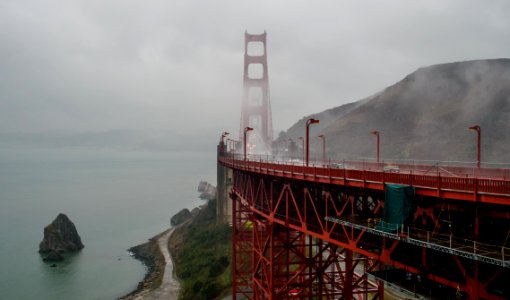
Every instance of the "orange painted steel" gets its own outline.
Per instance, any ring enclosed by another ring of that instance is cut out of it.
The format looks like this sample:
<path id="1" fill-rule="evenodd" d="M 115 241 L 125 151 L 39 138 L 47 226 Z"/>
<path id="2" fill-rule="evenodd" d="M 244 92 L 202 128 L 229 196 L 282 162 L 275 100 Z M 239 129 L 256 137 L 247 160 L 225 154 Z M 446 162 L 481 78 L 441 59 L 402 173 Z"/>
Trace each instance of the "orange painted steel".
<path id="1" fill-rule="evenodd" d="M 311 166 L 307 167 L 301 165 L 250 160 L 246 161 L 226 156 L 220 158 L 220 163 L 230 168 L 261 174 L 310 182 L 333 184 L 343 186 L 366 188 L 377 190 L 384 190 L 384 184 L 388 183 L 408 185 L 415 187 L 417 195 L 431 196 L 466 201 L 504 205 L 510 205 L 510 180 L 493 178 L 472 178 L 435 175 L 426 175 L 407 173 L 391 173 L 380 171 L 330 168 L 332 167 Z"/>
<path id="2" fill-rule="evenodd" d="M 418 195 L 431 200 L 435 206 L 418 207 L 413 222 L 421 223 L 428 217 L 437 228 L 441 226 L 439 218 L 433 216 L 433 209 L 445 204 L 461 207 L 463 202 L 476 208 L 476 219 L 478 220 L 478 205 L 482 203 L 494 207 L 507 207 L 510 203 L 510 181 L 502 179 L 480 178 L 466 178 L 413 174 L 388 173 L 381 171 L 309 167 L 260 160 L 243 161 L 230 156 L 221 156 L 218 162 L 234 170 L 233 187 L 230 198 L 234 201 L 233 210 L 233 298 L 240 296 L 250 299 L 309 299 L 315 297 L 322 299 L 368 299 L 368 295 L 372 295 L 372 299 L 384 299 L 383 284 L 377 280 L 368 280 L 366 273 L 356 272 L 357 260 L 365 260 L 364 268 L 369 268 L 368 272 L 377 272 L 386 265 L 419 275 L 428 280 L 456 290 L 469 299 L 505 299 L 494 291 L 493 285 L 510 275 L 508 270 L 502 267 L 469 260 L 450 254 L 444 254 L 404 242 L 398 231 L 394 239 L 371 233 L 368 227 L 348 225 L 357 223 L 350 220 L 356 215 L 365 212 L 372 216 L 380 216 L 384 205 L 384 183 L 400 183 L 414 186 Z M 450 268 L 452 275 L 439 268 L 442 262 Z M 508 212 L 500 212 L 503 218 L 508 218 Z M 330 216 L 337 218 L 342 222 L 332 222 Z M 485 275 L 479 276 L 479 268 Z M 406 258 L 407 254 L 415 259 Z"/>
<path id="3" fill-rule="evenodd" d="M 326 242 L 315 233 L 297 225 L 300 221 L 289 217 L 297 212 L 302 223 L 307 219 L 306 214 L 301 214 L 295 205 L 297 200 L 289 186 L 283 187 L 277 199 L 272 199 L 270 186 L 266 185 L 264 181 L 253 181 L 251 177 L 236 172 L 231 198 L 234 202 L 235 217 L 233 241 L 233 266 L 233 299 L 380 299 L 384 299 L 383 282 L 369 280 L 365 272 L 378 270 L 380 265 L 376 260 L 354 253 L 350 249 L 338 247 L 335 243 Z M 315 214 L 315 221 L 327 223 Z M 251 239 L 245 236 L 251 232 Z"/>

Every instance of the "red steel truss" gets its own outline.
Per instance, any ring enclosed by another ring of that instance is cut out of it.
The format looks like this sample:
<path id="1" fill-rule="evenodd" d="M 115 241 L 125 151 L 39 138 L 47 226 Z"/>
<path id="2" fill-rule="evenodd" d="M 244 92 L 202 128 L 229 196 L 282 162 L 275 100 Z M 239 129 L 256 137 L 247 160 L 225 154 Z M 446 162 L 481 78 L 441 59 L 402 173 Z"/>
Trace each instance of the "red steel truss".
<path id="1" fill-rule="evenodd" d="M 384 299 L 383 283 L 377 280 L 395 270 L 403 270 L 430 283 L 440 284 L 443 288 L 435 298 L 507 299 L 510 291 L 506 286 L 510 277 L 510 249 L 504 247 L 504 237 L 509 229 L 510 209 L 510 186 L 508 181 L 499 179 L 451 178 L 408 174 L 387 174 L 383 172 L 295 166 L 259 161 L 242 161 L 222 156 L 219 162 L 234 170 L 233 187 L 230 195 L 233 203 L 233 299 L 369 299 Z M 373 220 L 381 218 L 384 208 L 384 182 L 415 183 L 417 204 L 412 223 L 390 232 L 374 227 Z"/>
<path id="2" fill-rule="evenodd" d="M 379 264 L 376 260 L 367 258 L 332 243 L 324 243 L 322 240 L 271 221 L 256 213 L 248 213 L 254 208 L 234 191 L 231 195 L 236 212 L 233 240 L 233 263 L 234 267 L 233 286 L 233 299 L 308 299 L 379 299 L 384 299 L 383 282 L 368 281 L 366 272 L 378 270 Z"/>

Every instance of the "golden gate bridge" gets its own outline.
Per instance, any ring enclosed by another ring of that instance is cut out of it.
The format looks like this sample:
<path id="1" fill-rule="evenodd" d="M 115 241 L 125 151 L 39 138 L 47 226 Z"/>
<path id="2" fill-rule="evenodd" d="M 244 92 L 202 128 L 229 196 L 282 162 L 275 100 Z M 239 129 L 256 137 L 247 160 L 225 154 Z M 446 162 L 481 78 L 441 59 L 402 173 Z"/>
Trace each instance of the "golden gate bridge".
<path id="1" fill-rule="evenodd" d="M 272 140 L 267 73 L 266 34 L 252 35 L 245 33 L 245 86 L 240 141 L 225 139 L 229 133 L 223 132 L 218 148 L 218 217 L 232 223 L 232 299 L 385 299 L 385 285 L 394 285 L 426 298 L 441 299 L 510 299 L 510 249 L 507 245 L 510 231 L 510 169 L 481 165 L 479 146 L 476 165 L 467 167 L 463 165 L 419 162 L 380 161 L 378 152 L 375 161 L 328 161 L 324 156 L 320 159 L 310 158 L 308 128 L 321 120 L 309 119 L 304 127 L 303 156 L 300 160 L 258 153 L 248 146 L 251 134 L 257 132 L 257 141 L 268 146 Z M 248 42 L 262 42 L 263 54 L 254 59 L 248 55 Z M 262 64 L 263 76 L 252 82 L 248 72 L 251 63 Z M 248 96 L 252 87 L 262 89 L 259 100 L 251 101 Z M 477 135 L 480 146 L 481 127 L 471 126 Z"/>

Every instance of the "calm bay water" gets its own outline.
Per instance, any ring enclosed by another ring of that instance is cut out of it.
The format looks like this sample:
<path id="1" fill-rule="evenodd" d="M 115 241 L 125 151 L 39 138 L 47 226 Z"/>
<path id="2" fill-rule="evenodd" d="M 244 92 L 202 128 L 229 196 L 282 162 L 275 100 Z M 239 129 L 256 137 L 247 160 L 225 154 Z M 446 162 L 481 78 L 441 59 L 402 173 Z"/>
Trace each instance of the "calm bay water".
<path id="1" fill-rule="evenodd" d="M 154 235 L 168 228 L 170 217 L 182 208 L 190 208 L 203 204 L 197 197 L 196 187 L 201 179 L 215 183 L 215 153 L 161 153 L 84 150 L 41 149 L 35 150 L 0 150 L 0 299 L 114 299 L 133 290 L 145 274 L 144 265 L 128 256 L 126 249 L 143 242 Z M 66 213 L 75 224 L 85 246 L 79 253 L 71 255 L 54 269 L 44 262 L 38 252 L 38 245 L 43 237 L 43 229 L 61 212 Z"/>

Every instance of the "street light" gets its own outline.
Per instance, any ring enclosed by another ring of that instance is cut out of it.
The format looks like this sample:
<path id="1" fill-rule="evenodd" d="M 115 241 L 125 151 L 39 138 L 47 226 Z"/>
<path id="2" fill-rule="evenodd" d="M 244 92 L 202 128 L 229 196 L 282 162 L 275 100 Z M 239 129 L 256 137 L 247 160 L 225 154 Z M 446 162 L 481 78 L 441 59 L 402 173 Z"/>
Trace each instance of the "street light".
<path id="1" fill-rule="evenodd" d="M 379 131 L 378 131 L 375 130 L 370 133 L 373 134 L 376 136 L 376 159 L 377 163 L 379 163 L 380 157 L 380 140 Z"/>
<path id="2" fill-rule="evenodd" d="M 254 129 L 251 127 L 245 127 L 244 130 L 244 160 L 247 160 L 247 147 L 246 149 L 247 145 L 247 133 L 248 131 L 252 131 Z"/>
<path id="3" fill-rule="evenodd" d="M 311 118 L 306 121 L 306 166 L 308 166 L 309 162 L 309 126 L 313 124 L 318 124 L 320 121 L 316 119 L 312 118 Z"/>
<path id="4" fill-rule="evenodd" d="M 321 138 L 323 143 L 322 144 L 323 155 L 322 156 L 323 164 L 326 164 L 326 138 L 324 134 L 322 134 L 317 137 Z"/>
<path id="5" fill-rule="evenodd" d="M 228 135 L 230 134 L 227 132 L 223 132 L 220 138 L 220 145 L 219 147 L 221 152 L 224 152 L 226 147 L 225 146 L 224 138 Z"/>
<path id="6" fill-rule="evenodd" d="M 480 169 L 481 159 L 481 127 L 478 125 L 474 125 L 470 127 L 469 126 L 469 130 L 478 132 L 477 133 L 477 169 Z"/>
<path id="7" fill-rule="evenodd" d="M 302 159 L 304 163 L 305 157 L 305 141 L 303 137 L 298 137 L 298 139 L 302 141 Z"/>
<path id="8" fill-rule="evenodd" d="M 228 134 L 229 136 L 229 132 L 223 132 L 221 136 L 220 141 L 222 143 L 224 143 L 224 139 Z"/>

